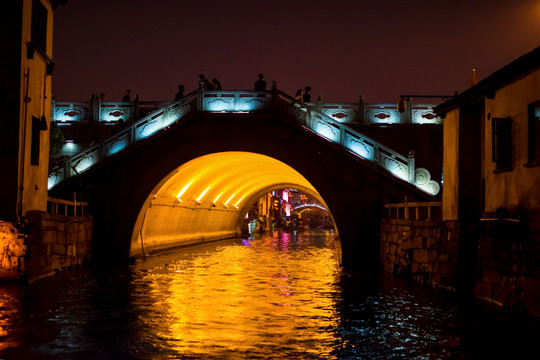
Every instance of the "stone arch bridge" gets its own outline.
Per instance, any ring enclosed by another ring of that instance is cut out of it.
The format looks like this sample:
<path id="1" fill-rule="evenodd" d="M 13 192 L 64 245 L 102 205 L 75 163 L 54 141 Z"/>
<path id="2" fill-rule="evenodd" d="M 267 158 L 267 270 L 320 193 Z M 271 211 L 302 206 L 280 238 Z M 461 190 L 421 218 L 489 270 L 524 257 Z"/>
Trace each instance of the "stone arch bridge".
<path id="1" fill-rule="evenodd" d="M 378 258 L 379 222 L 384 202 L 402 200 L 404 196 L 419 200 L 432 200 L 439 190 L 438 183 L 429 180 L 429 173 L 424 169 L 415 167 L 414 158 L 401 155 L 342 124 L 313 107 L 297 103 L 288 95 L 275 89 L 266 92 L 243 91 L 195 91 L 179 101 L 168 105 L 131 124 L 109 139 L 71 158 L 65 168 L 59 169 L 49 178 L 50 194 L 57 197 L 70 196 L 74 192 L 82 193 L 89 202 L 94 218 L 94 257 L 132 258 L 173 247 L 240 236 L 243 219 L 251 206 L 262 195 L 276 189 L 291 188 L 306 192 L 322 203 L 330 212 L 341 242 L 343 266 L 371 266 Z"/>

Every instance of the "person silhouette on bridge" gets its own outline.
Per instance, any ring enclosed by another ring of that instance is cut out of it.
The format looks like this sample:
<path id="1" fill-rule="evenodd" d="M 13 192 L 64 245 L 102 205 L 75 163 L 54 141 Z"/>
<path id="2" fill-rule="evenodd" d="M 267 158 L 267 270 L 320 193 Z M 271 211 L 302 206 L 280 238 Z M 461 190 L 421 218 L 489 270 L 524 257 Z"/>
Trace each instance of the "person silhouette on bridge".
<path id="1" fill-rule="evenodd" d="M 178 91 L 175 95 L 175 101 L 179 100 L 184 97 L 184 86 L 185 85 L 181 84 L 179 85 L 178 86 Z"/>
<path id="2" fill-rule="evenodd" d="M 212 86 L 209 80 L 205 78 L 204 74 L 201 73 L 198 77 L 199 83 L 199 88 L 201 88 L 204 90 L 212 90 Z"/>
<path id="3" fill-rule="evenodd" d="M 218 91 L 222 90 L 222 86 L 220 82 L 219 82 L 217 78 L 213 78 L 212 83 L 212 89 Z"/>
<path id="4" fill-rule="evenodd" d="M 305 89 L 303 96 L 303 101 L 304 103 L 309 102 L 311 102 L 311 95 L 310 90 L 311 92 L 311 88 L 310 86 L 306 86 Z"/>
<path id="5" fill-rule="evenodd" d="M 302 89 L 298 89 L 295 96 L 295 100 L 296 102 L 301 103 L 303 102 L 303 97 L 304 93 Z"/>
<path id="6" fill-rule="evenodd" d="M 128 88 L 128 90 L 126 90 L 126 94 L 123 96 L 122 101 L 125 102 L 131 102 L 131 92 Z"/>
<path id="7" fill-rule="evenodd" d="M 264 79 L 263 80 L 264 76 L 261 72 L 259 75 L 258 73 L 258 79 L 255 83 L 254 86 L 254 90 L 257 91 L 265 91 L 266 89 L 267 84 L 265 80 Z"/>

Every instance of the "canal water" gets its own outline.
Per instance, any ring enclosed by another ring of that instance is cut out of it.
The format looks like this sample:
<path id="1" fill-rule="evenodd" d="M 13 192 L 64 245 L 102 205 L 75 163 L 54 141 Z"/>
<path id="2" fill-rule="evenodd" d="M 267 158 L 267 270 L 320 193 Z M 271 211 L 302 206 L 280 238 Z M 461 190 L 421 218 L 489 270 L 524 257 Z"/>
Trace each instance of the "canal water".
<path id="1" fill-rule="evenodd" d="M 239 239 L 189 248 L 150 257 L 134 264 L 109 267 L 97 266 L 59 274 L 28 285 L 0 284 L 0 359 L 486 359 L 539 359 L 540 353 L 537 346 L 540 332 L 537 322 L 486 304 L 460 306 L 451 293 L 396 279 L 385 273 L 358 274 L 342 271 L 337 262 L 332 231 L 306 231 L 300 234 L 279 232 L 257 238 Z"/>

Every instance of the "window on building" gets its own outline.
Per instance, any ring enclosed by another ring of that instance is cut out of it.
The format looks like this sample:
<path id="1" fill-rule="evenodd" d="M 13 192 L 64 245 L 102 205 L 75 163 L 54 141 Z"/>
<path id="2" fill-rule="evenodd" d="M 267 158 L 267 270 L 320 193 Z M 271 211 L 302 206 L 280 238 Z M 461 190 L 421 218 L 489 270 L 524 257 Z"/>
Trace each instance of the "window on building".
<path id="1" fill-rule="evenodd" d="M 528 163 L 536 163 L 540 162 L 540 101 L 530 104 L 528 110 L 529 123 L 528 130 Z"/>
<path id="2" fill-rule="evenodd" d="M 497 170 L 512 170 L 512 123 L 511 118 L 492 118 L 492 154 L 493 162 L 495 162 Z"/>
<path id="3" fill-rule="evenodd" d="M 46 53 L 47 26 L 47 10 L 40 0 L 33 0 L 32 9 L 32 21 L 31 36 L 31 40 L 36 49 L 40 50 L 44 53 Z"/>
<path id="4" fill-rule="evenodd" d="M 31 157 L 30 161 L 32 165 L 39 165 L 40 145 L 40 119 L 33 116 L 32 118 L 31 141 L 31 148 L 30 153 Z"/>

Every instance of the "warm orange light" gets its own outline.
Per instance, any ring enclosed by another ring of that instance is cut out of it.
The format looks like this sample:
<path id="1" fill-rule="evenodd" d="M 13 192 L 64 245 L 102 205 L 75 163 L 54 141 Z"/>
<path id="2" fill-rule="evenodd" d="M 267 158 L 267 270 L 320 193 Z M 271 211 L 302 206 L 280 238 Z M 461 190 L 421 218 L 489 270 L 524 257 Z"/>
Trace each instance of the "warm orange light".
<path id="1" fill-rule="evenodd" d="M 226 207 L 228 204 L 236 194 L 236 193 L 232 195 L 224 204 Z"/>
<path id="2" fill-rule="evenodd" d="M 180 191 L 177 195 L 176 197 L 180 202 L 182 201 L 181 198 L 182 196 L 190 186 L 193 182 L 194 181 L 191 181 L 185 185 Z"/>
<path id="3" fill-rule="evenodd" d="M 254 202 L 263 194 L 278 189 L 291 188 L 302 192 L 323 202 L 317 191 L 305 177 L 285 163 L 268 156 L 246 152 L 221 152 L 198 157 L 174 169 L 166 179 L 152 191 L 149 200 L 156 194 L 156 198 L 140 211 L 130 250 L 132 256 L 139 256 L 143 250 L 140 239 L 144 238 L 144 249 L 149 251 L 163 247 L 192 243 L 200 238 L 225 238 L 235 236 L 238 232 L 239 217 L 244 215 L 250 200 Z M 235 211 L 223 211 L 224 207 L 230 209 Z M 162 204 L 167 206 L 153 206 Z"/>
<path id="4" fill-rule="evenodd" d="M 222 196 L 223 192 L 222 192 L 214 199 L 213 204 L 214 204 L 218 201 L 221 196 Z"/>
<path id="5" fill-rule="evenodd" d="M 238 207 L 238 204 L 244 199 L 245 195 L 243 196 L 236 202 L 234 206 L 237 207 Z"/>
<path id="6" fill-rule="evenodd" d="M 208 191 L 210 188 L 211 187 L 207 187 L 200 195 L 196 200 L 198 202 L 202 201 L 201 200 Z"/>
<path id="7" fill-rule="evenodd" d="M 177 271 L 161 272 L 144 272 L 140 280 L 135 282 L 135 291 L 147 293 L 152 302 L 137 302 L 142 321 L 151 325 L 148 330 L 151 337 L 155 339 L 157 346 L 182 353 L 188 350 L 204 358 L 208 351 L 205 347 L 210 338 L 217 349 L 234 346 L 238 344 L 254 346 L 266 342 L 265 332 L 260 329 L 261 322 L 279 328 L 279 334 L 274 341 L 282 341 L 285 346 L 293 346 L 288 341 L 293 337 L 299 341 L 293 343 L 306 353 L 313 352 L 313 357 L 331 358 L 323 344 L 335 342 L 335 333 L 331 331 L 321 332 L 320 328 L 335 328 L 337 319 L 332 313 L 336 307 L 335 300 L 326 294 L 330 284 L 335 283 L 339 268 L 332 250 L 325 248 L 311 250 L 309 257 L 290 257 L 285 261 L 275 244 L 269 243 L 262 252 L 254 252 L 250 247 L 232 246 L 194 258 L 193 261 L 182 260 L 171 264 Z M 279 262 L 279 276 L 266 276 L 265 272 L 258 274 L 261 264 Z M 254 288 L 246 277 L 260 279 Z M 228 274 L 212 276 L 207 274 Z"/>

